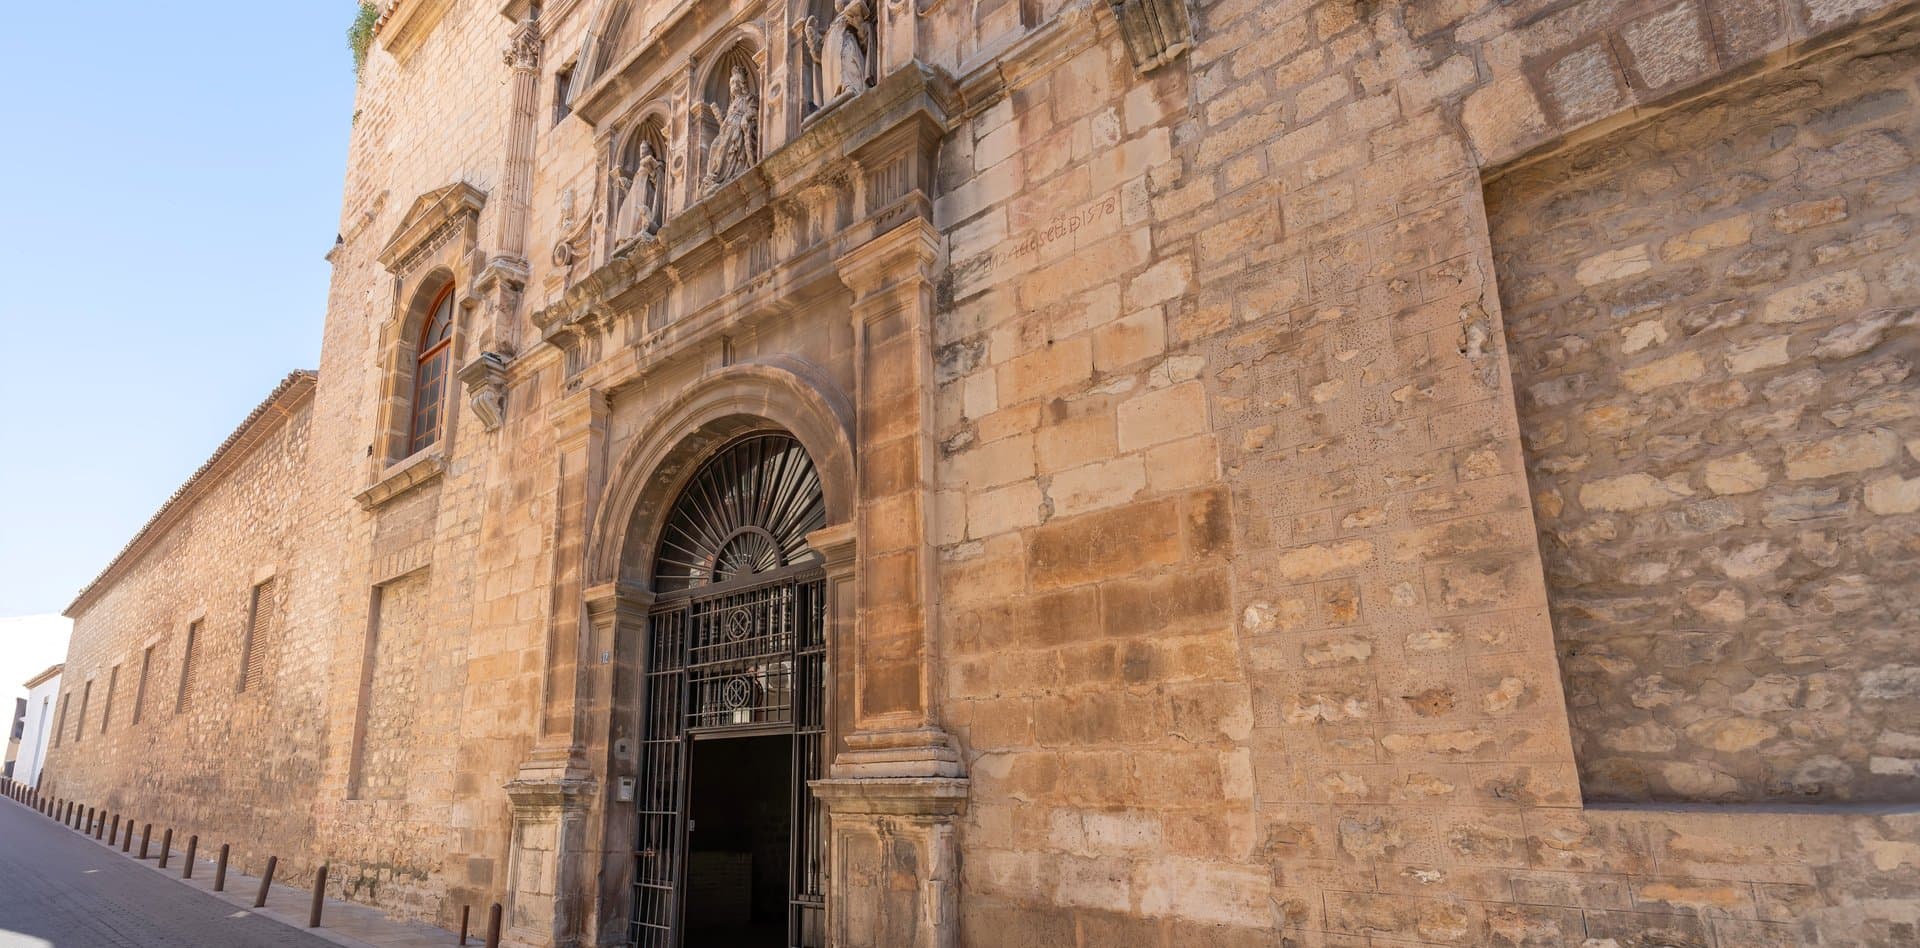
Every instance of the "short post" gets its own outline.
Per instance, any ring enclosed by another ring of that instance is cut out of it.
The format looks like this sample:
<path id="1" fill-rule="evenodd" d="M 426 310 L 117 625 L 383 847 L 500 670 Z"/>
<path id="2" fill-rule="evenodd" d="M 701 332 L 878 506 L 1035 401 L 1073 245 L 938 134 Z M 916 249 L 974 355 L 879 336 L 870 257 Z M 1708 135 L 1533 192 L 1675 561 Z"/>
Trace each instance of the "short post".
<path id="1" fill-rule="evenodd" d="M 191 879 L 193 874 L 195 858 L 197 850 L 197 833 L 189 836 L 184 860 L 183 879 Z"/>
<path id="2" fill-rule="evenodd" d="M 461 917 L 459 945 L 466 946 L 469 932 L 470 911 L 471 905 L 463 905 Z"/>
<path id="3" fill-rule="evenodd" d="M 173 829 L 169 828 L 164 829 L 158 863 L 158 868 L 163 870 L 167 868 L 170 855 L 170 849 Z"/>
<path id="4" fill-rule="evenodd" d="M 230 846 L 224 842 L 221 846 L 217 857 L 213 890 L 217 892 L 224 891 Z"/>
<path id="5" fill-rule="evenodd" d="M 493 903 L 490 908 L 487 933 L 485 944 L 486 948 L 499 948 L 502 911 L 501 903 Z"/>
<path id="6" fill-rule="evenodd" d="M 149 844 L 151 829 L 152 827 L 151 822 L 144 824 L 141 835 L 140 848 L 138 858 L 145 861 L 149 856 Z"/>
<path id="7" fill-rule="evenodd" d="M 328 873 L 328 866 L 324 863 L 318 868 L 312 894 L 309 918 L 307 928 L 320 928 L 325 890 Z"/>
<path id="8" fill-rule="evenodd" d="M 115 813 L 113 817 L 111 830 L 111 834 L 108 838 L 108 842 L 109 846 L 116 844 L 119 838 L 121 818 L 120 814 Z"/>
<path id="9" fill-rule="evenodd" d="M 93 807 L 87 807 L 85 814 L 85 821 L 82 828 L 83 834 L 91 834 L 93 830 L 95 811 Z"/>
<path id="10" fill-rule="evenodd" d="M 104 839 L 107 822 L 107 816 L 106 811 L 102 810 L 98 814 L 94 829 L 94 838 L 98 841 Z"/>
<path id="11" fill-rule="evenodd" d="M 269 856 L 253 907 L 257 908 L 265 906 L 275 871 L 277 867 L 277 856 Z"/>
<path id="12" fill-rule="evenodd" d="M 134 830 L 134 822 L 130 816 L 127 821 L 121 844 L 122 852 L 126 853 L 130 851 Z"/>

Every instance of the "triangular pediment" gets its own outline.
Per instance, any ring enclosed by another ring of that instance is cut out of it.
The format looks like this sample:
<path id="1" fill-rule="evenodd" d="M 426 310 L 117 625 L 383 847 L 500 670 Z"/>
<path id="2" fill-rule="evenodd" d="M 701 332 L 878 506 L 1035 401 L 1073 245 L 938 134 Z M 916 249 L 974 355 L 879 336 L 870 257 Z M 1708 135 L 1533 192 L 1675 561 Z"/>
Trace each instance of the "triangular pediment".
<path id="1" fill-rule="evenodd" d="M 457 182 L 425 193 L 416 198 L 394 233 L 381 250 L 378 259 L 390 271 L 399 273 L 408 268 L 403 264 L 422 250 L 438 243 L 441 238 L 460 227 L 477 221 L 478 215 L 486 200 L 486 193 L 465 182 Z"/>

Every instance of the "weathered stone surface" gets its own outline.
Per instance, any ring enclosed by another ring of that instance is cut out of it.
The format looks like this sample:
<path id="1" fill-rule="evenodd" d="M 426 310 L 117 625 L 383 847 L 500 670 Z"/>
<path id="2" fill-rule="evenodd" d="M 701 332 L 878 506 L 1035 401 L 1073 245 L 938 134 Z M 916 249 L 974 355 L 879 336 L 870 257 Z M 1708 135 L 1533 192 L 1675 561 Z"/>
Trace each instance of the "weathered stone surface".
<path id="1" fill-rule="evenodd" d="M 1760 88 L 1710 98 L 1497 179 L 1487 197 L 1516 373 L 1530 477 L 1582 779 L 1589 800 L 1917 800 L 1920 788 L 1891 763 L 1872 773 L 1873 746 L 1902 725 L 1854 698 L 1874 668 L 1895 661 L 1901 648 L 1885 637 L 1837 632 L 1901 621 L 1919 607 L 1908 540 L 1877 539 L 1885 529 L 1905 538 L 1920 530 L 1920 473 L 1905 448 L 1920 431 L 1902 388 L 1915 355 L 1908 322 L 1920 288 L 1887 277 L 1919 249 L 1902 214 L 1876 195 L 1912 192 L 1910 142 L 1920 135 L 1920 108 L 1891 75 L 1858 85 L 1863 59 L 1845 51 L 1770 79 Z M 1685 5 L 1646 17 L 1685 32 Z M 1651 288 L 1660 288 L 1654 308 L 1639 309 Z M 1730 115 L 1755 132 L 1732 132 Z"/>
<path id="2" fill-rule="evenodd" d="M 503 902 L 513 945 L 610 944 L 626 938 L 637 815 L 617 790 L 642 770 L 637 725 L 662 495 L 732 436 L 795 429 L 821 472 L 835 524 L 811 537 L 829 572 L 827 760 L 858 776 L 829 782 L 828 943 L 854 947 L 1650 944 L 1901 943 L 1914 918 L 1915 829 L 1896 814 L 1583 808 L 1583 802 L 1913 801 L 1920 747 L 1912 643 L 1920 403 L 1913 399 L 1913 37 L 1901 11 L 1858 31 L 1812 34 L 1892 10 L 1878 0 L 1317 4 L 1102 2 L 868 3 L 868 32 L 838 32 L 835 3 L 540 3 L 538 67 L 503 65 L 501 4 L 399 3 L 362 76 L 318 387 L 298 473 L 220 472 L 227 521 L 173 534 L 141 567 L 179 580 L 121 580 L 76 637 L 75 675 L 127 667 L 149 639 L 206 609 L 210 668 L 233 668 L 238 601 L 261 568 L 285 566 L 288 636 L 269 689 L 62 746 L 49 773 L 64 791 L 252 837 L 295 877 L 329 857 L 353 897 L 422 917 Z M 456 280 L 455 364 L 501 353 L 504 397 L 448 399 L 435 462 L 386 481 L 404 395 L 409 293 L 428 272 Z M 729 182 L 706 183 L 727 76 L 747 67 L 758 103 L 756 160 Z M 626 160 L 657 122 L 664 223 L 631 244 L 609 239 L 635 175 Z M 823 108 L 811 63 L 807 19 L 870 55 L 872 74 Z M 1192 40 L 1143 75 L 1113 31 L 1152 12 L 1192 17 Z M 408 227 L 418 195 L 480 203 L 450 227 Z"/>

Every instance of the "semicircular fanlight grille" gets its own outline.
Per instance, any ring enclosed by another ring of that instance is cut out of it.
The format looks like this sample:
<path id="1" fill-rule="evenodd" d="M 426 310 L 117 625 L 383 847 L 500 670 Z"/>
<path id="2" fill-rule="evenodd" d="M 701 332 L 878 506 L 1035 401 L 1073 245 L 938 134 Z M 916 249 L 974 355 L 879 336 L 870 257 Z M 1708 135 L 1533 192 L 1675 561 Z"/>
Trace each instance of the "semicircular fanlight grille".
<path id="1" fill-rule="evenodd" d="M 806 546 L 806 534 L 826 526 L 824 499 L 817 473 L 800 442 L 783 433 L 749 436 L 726 447 L 701 467 L 676 500 L 662 533 L 654 565 L 654 588 L 657 594 L 669 594 L 716 582 L 763 573 L 803 562 L 817 555 Z"/>

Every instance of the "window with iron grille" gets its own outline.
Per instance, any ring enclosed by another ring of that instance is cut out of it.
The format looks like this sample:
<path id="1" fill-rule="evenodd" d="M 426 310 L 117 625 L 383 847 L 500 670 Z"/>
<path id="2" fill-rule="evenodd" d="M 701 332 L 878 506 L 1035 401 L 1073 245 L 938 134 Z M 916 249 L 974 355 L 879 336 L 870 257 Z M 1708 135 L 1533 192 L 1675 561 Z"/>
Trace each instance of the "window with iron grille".
<path id="1" fill-rule="evenodd" d="M 784 946 L 818 948 L 825 944 L 825 811 L 807 784 L 826 775 L 826 586 L 818 554 L 807 545 L 806 534 L 825 526 L 825 506 L 818 474 L 800 442 L 784 434 L 759 432 L 730 443 L 701 466 L 667 515 L 655 553 L 652 585 L 659 596 L 648 618 L 640 692 L 644 698 L 634 807 L 637 827 L 629 943 L 640 948 L 681 948 L 689 871 L 688 820 L 693 741 L 751 734 L 791 735 L 787 835 L 787 921 Z"/>
<path id="2" fill-rule="evenodd" d="M 120 666 L 116 664 L 110 670 L 109 680 L 104 698 L 100 732 L 105 735 L 110 723 L 115 691 L 117 686 L 117 679 Z"/>
<path id="3" fill-rule="evenodd" d="M 183 652 L 182 667 L 175 709 L 176 715 L 189 709 L 196 684 L 202 622 L 195 621 L 188 626 Z"/>
<path id="4" fill-rule="evenodd" d="M 265 675 L 265 658 L 275 639 L 276 618 L 275 597 L 278 581 L 269 579 L 253 587 L 250 600 L 247 626 L 244 634 L 242 671 L 237 690 L 242 693 L 260 687 Z"/>
<path id="5" fill-rule="evenodd" d="M 135 703 L 133 709 L 132 722 L 135 726 L 140 723 L 144 708 L 144 701 L 147 690 L 152 663 L 154 647 L 149 645 L 143 649 L 136 687 Z"/>

